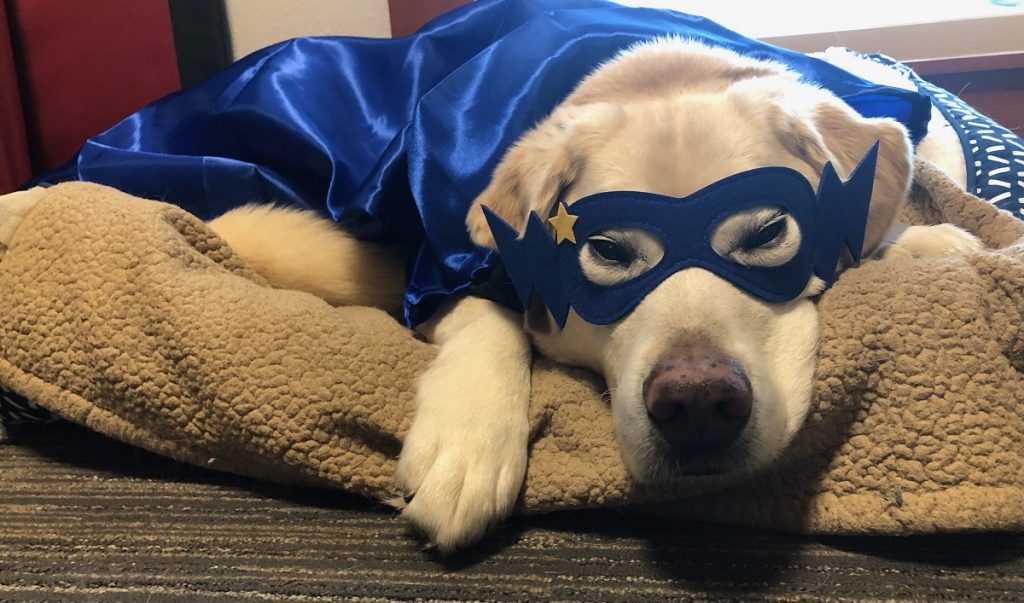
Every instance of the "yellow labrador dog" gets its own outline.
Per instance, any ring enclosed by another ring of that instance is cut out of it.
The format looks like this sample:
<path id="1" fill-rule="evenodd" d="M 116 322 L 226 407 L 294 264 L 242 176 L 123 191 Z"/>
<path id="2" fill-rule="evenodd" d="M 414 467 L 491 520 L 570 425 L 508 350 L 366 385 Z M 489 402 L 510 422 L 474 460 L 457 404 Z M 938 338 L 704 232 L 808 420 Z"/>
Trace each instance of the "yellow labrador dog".
<path id="1" fill-rule="evenodd" d="M 571 310 L 561 328 L 542 304 L 534 302 L 524 317 L 487 300 L 468 297 L 451 302 L 419 329 L 440 351 L 418 386 L 416 415 L 399 460 L 397 480 L 410 496 L 402 514 L 445 552 L 474 542 L 513 510 L 526 470 L 532 344 L 549 358 L 602 373 L 610 390 L 615 433 L 630 474 L 640 482 L 666 482 L 703 474 L 743 474 L 770 463 L 790 442 L 809 411 L 818 340 L 815 298 L 826 284 L 812 274 L 794 300 L 772 303 L 751 295 L 708 270 L 692 266 L 670 274 L 625 315 L 605 325 L 586 322 Z M 784 67 L 674 38 L 633 47 L 594 72 L 558 107 L 508 151 L 465 219 L 476 244 L 495 247 L 483 205 L 521 233 L 531 211 L 545 219 L 584 197 L 605 191 L 642 191 L 682 198 L 733 174 L 767 166 L 791 167 L 816 188 L 827 162 L 845 179 L 877 140 L 879 147 L 863 248 L 865 257 L 892 245 L 909 254 L 940 254 L 979 246 L 971 235 L 949 226 L 900 228 L 894 221 L 912 179 L 912 148 L 903 126 L 889 119 L 864 119 L 832 94 L 802 82 Z M 324 219 L 297 210 L 248 206 L 228 212 L 210 225 L 275 286 L 307 290 L 335 304 L 367 304 L 397 311 L 402 287 L 402 259 L 388 249 L 351 239 Z M 768 265 L 800 244 L 800 232 L 785 213 L 771 208 L 756 208 L 720 223 L 710 245 L 742 266 Z M 658 240 L 640 231 L 620 229 L 589 236 L 579 257 L 586 278 L 600 284 L 622 283 L 654 265 L 665 252 Z"/>

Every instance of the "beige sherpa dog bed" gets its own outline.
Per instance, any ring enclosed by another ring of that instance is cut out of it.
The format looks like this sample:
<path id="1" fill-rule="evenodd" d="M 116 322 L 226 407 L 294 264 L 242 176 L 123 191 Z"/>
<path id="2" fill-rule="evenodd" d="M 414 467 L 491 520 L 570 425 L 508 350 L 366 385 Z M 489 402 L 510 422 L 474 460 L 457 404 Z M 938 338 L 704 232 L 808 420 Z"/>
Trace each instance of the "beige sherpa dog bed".
<path id="1" fill-rule="evenodd" d="M 410 415 L 416 378 L 435 352 L 383 312 L 364 308 L 334 308 L 308 294 L 270 289 L 199 220 L 170 205 L 139 200 L 99 185 L 74 183 L 49 188 L 22 220 L 0 211 L 0 295 L 0 384 L 65 418 L 132 444 L 195 464 L 281 482 L 332 486 L 384 500 L 397 495 L 392 476 Z M 599 377 L 538 360 L 534 369 L 529 468 L 519 507 L 526 512 L 683 499 L 656 507 L 691 517 L 814 533 L 908 533 L 971 529 L 1023 529 L 1024 517 L 1024 224 L 961 192 L 932 167 L 921 164 L 908 217 L 915 223 L 950 221 L 977 233 L 991 249 L 959 257 L 873 261 L 844 274 L 820 301 L 823 340 L 816 384 L 816 407 L 792 448 L 770 473 L 734 486 L 695 481 L 672 492 L 645 491 L 630 481 L 618 454 Z"/>

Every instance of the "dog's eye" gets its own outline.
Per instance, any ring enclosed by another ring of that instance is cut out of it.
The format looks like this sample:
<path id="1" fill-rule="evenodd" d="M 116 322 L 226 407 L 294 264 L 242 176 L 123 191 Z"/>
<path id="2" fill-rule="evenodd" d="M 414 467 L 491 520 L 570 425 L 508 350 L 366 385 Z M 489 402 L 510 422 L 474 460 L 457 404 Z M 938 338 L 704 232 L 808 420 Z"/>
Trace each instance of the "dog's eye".
<path id="1" fill-rule="evenodd" d="M 664 256 L 664 249 L 658 239 L 650 233 L 638 229 L 624 228 L 612 228 L 594 234 L 588 237 L 579 256 L 580 267 L 587 280 L 598 285 L 611 286 L 626 282 L 643 274 L 659 263 Z"/>
<path id="2" fill-rule="evenodd" d="M 786 233 L 786 220 L 781 217 L 780 218 L 764 226 L 756 232 L 744 237 L 740 245 L 743 250 L 750 251 L 766 246 L 783 238 Z"/>
<path id="3" fill-rule="evenodd" d="M 802 237 L 800 226 L 793 216 L 781 208 L 773 206 L 763 206 L 741 211 L 726 218 L 716 226 L 711 235 L 711 248 L 722 257 L 745 266 L 773 267 L 782 265 L 792 260 L 800 249 Z"/>
<path id="4" fill-rule="evenodd" d="M 598 257 L 610 263 L 622 265 L 627 265 L 633 262 L 636 258 L 635 251 L 611 239 L 603 237 L 593 237 L 587 240 L 590 247 Z"/>

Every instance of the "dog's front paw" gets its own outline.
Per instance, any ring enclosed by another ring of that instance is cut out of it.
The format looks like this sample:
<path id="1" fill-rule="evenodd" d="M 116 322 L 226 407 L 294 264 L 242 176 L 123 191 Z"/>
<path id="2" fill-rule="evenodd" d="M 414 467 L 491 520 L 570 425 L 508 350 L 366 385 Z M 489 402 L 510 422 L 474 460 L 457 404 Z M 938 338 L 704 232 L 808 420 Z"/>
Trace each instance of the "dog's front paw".
<path id="1" fill-rule="evenodd" d="M 930 257 L 966 253 L 982 249 L 983 245 L 979 239 L 965 230 L 951 224 L 939 224 L 930 226 L 915 225 L 906 227 L 882 250 L 881 257 L 888 258 L 897 256 L 922 257 Z"/>
<path id="2" fill-rule="evenodd" d="M 449 303 L 420 329 L 439 345 L 438 355 L 420 379 L 417 391 L 416 410 L 412 426 L 405 438 L 395 479 L 408 497 L 402 514 L 443 553 L 477 542 L 491 526 L 511 514 L 525 477 L 529 435 L 530 349 L 518 315 L 485 300 L 468 297 Z"/>
<path id="3" fill-rule="evenodd" d="M 445 554 L 478 541 L 494 524 L 508 516 L 513 509 L 523 482 L 527 460 L 527 444 L 523 430 L 486 419 L 477 423 L 470 416 L 450 417 L 451 421 L 419 414 L 406 437 L 396 475 L 399 486 L 408 494 L 403 516 Z"/>

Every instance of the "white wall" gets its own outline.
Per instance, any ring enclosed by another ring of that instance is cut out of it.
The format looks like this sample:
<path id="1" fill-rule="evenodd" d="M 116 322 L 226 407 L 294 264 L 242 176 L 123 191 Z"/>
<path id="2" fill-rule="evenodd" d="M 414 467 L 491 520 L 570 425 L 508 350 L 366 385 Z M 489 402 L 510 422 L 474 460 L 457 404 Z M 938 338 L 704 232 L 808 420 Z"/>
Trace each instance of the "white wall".
<path id="1" fill-rule="evenodd" d="M 390 37 L 390 20 L 387 0 L 305 0 L 297 1 L 275 0 L 226 0 L 225 5 L 229 23 L 233 54 L 236 59 L 266 46 L 292 37 L 316 35 L 349 35 L 369 37 Z"/>

